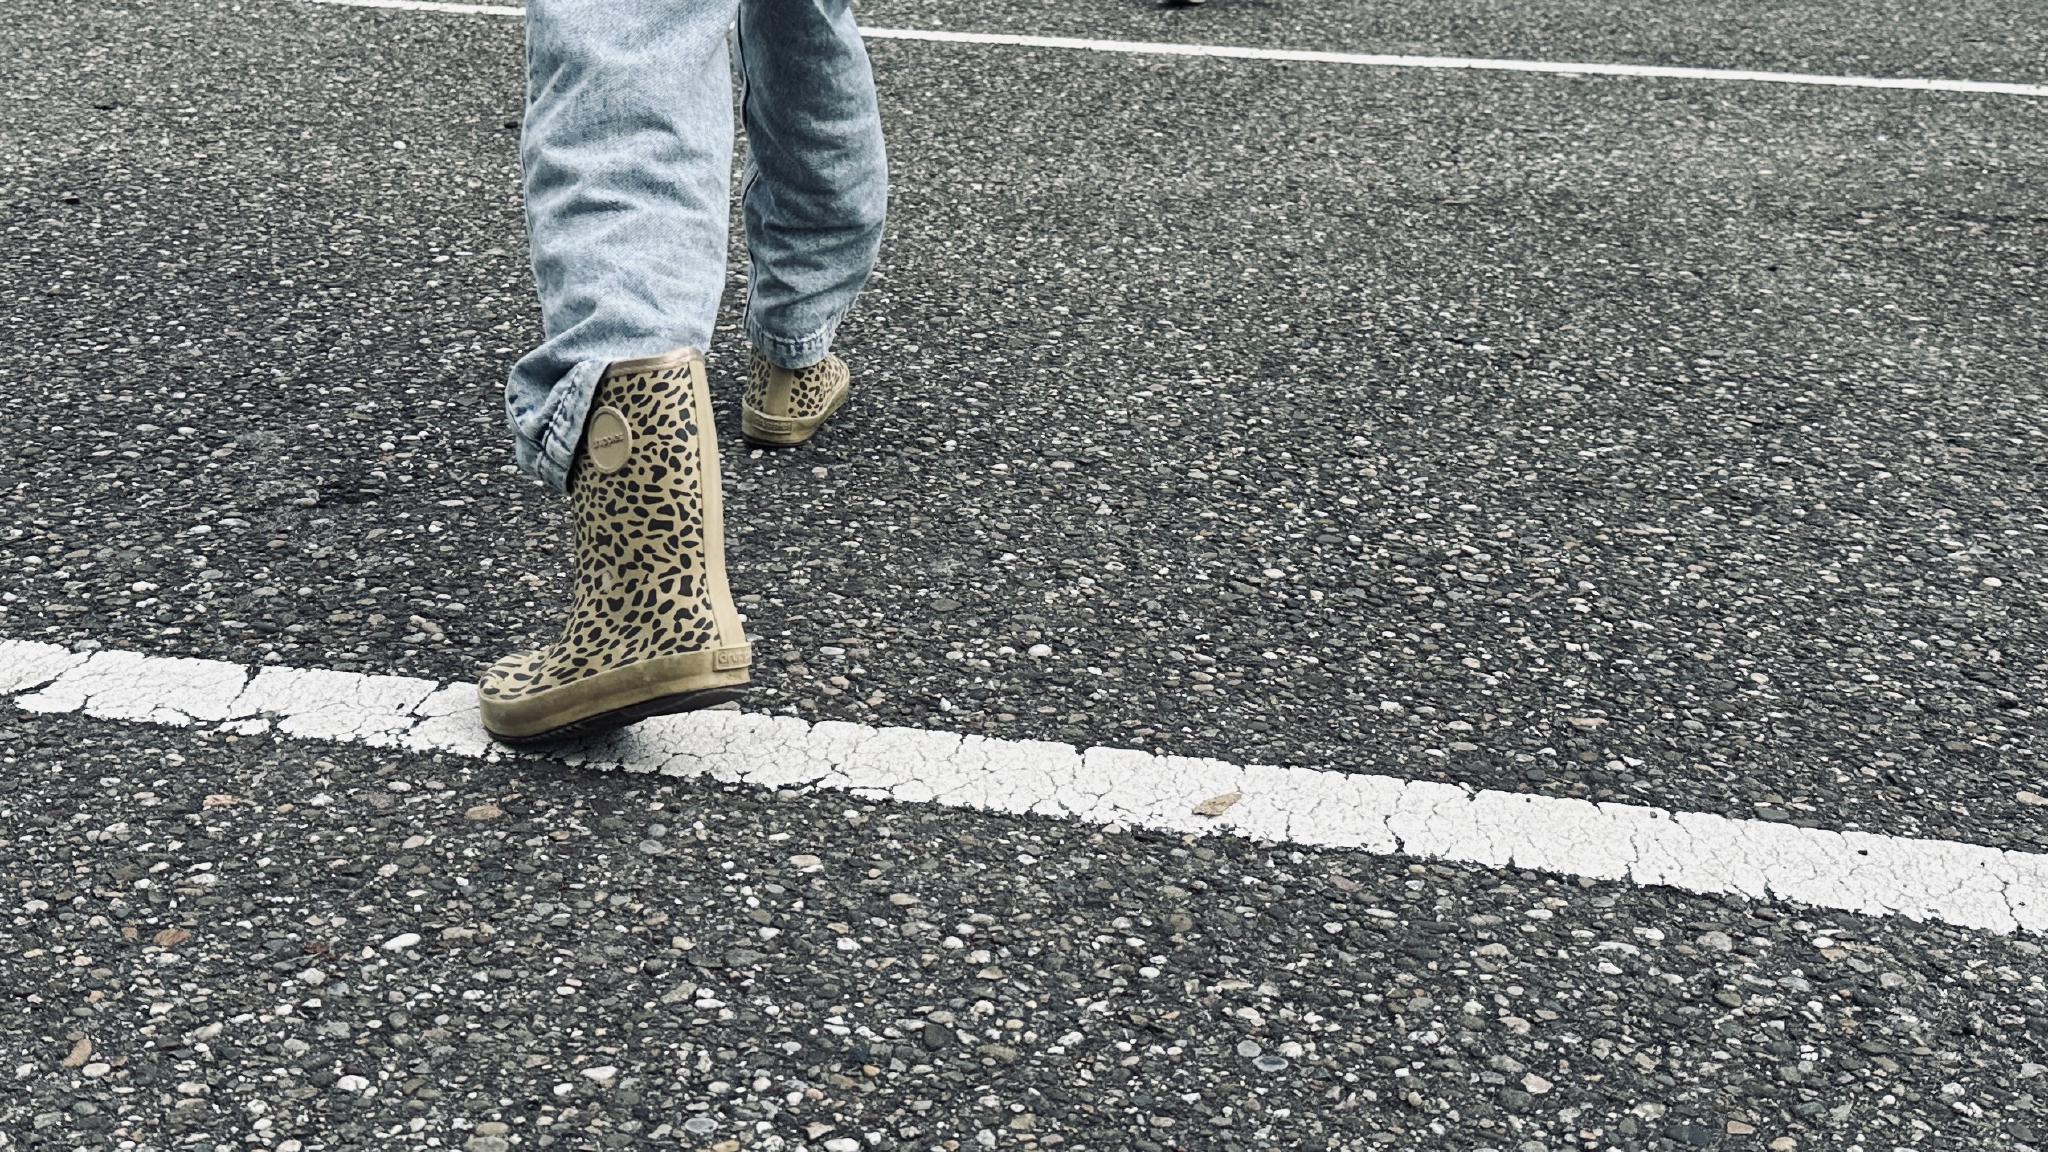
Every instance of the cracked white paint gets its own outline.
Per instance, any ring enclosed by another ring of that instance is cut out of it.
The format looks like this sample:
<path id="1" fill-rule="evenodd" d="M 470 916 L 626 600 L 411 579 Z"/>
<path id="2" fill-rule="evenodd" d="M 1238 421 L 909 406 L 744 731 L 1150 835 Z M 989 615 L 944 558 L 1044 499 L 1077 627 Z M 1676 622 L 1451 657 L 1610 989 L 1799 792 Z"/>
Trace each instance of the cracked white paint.
<path id="1" fill-rule="evenodd" d="M 136 720 L 171 725 L 227 719 L 249 676 L 240 666 L 190 658 L 150 657 L 127 651 L 98 651 L 79 664 L 67 668 L 39 691 L 17 697 L 17 705 L 31 711 L 54 712 L 82 711 L 94 717 L 117 720 Z"/>
<path id="2" fill-rule="evenodd" d="M 398 746 L 423 717 L 414 710 L 441 686 L 434 682 L 406 677 L 364 675 L 332 670 L 268 667 L 259 672 L 234 704 L 234 717 L 273 716 L 280 732 L 298 738 L 339 740 L 381 746 Z"/>
<path id="3" fill-rule="evenodd" d="M 50 683 L 63 673 L 85 662 L 89 655 L 55 645 L 21 641 L 0 642 L 0 693 L 18 693 Z"/>
<path id="4" fill-rule="evenodd" d="M 1215 834 L 1545 872 L 1956 924 L 1991 931 L 2048 934 L 2048 857 L 1953 842 L 1814 829 L 1700 813 L 1530 795 L 1319 769 L 1274 767 L 1041 742 L 714 711 L 656 719 L 579 748 L 569 762 L 772 789 L 831 789 L 876 801 L 917 802 L 1181 834 Z M 479 724 L 473 686 L 318 669 L 247 668 L 229 663 L 108 651 L 77 653 L 49 644 L 0 640 L 0 693 L 24 710 L 336 742 L 474 757 L 497 754 Z M 1240 798 L 1217 818 L 1194 814 L 1202 802 L 1234 791 Z"/>

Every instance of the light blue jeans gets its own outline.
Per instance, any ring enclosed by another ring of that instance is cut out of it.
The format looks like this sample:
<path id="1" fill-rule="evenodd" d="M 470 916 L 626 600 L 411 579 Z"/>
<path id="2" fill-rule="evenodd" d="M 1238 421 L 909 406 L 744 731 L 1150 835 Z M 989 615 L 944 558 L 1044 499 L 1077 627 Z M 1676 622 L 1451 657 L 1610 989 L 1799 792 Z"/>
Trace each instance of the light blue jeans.
<path id="1" fill-rule="evenodd" d="M 528 90 L 521 150 L 527 220 L 545 339 L 510 371 L 505 402 L 520 468 L 564 491 L 595 386 L 608 363 L 688 346 L 708 350 L 725 278 L 733 139 L 731 61 L 738 59 L 749 148 L 741 197 L 751 268 L 744 334 L 767 358 L 792 369 L 821 360 L 874 265 L 884 221 L 887 173 L 873 74 L 848 0 L 528 0 L 526 11 Z"/>

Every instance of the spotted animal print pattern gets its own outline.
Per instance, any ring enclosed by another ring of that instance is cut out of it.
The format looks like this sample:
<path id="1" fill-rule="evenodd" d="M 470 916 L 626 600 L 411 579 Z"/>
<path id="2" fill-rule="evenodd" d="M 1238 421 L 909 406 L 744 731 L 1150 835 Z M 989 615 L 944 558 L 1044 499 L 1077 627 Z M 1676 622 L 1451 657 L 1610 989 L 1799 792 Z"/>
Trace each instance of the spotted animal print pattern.
<path id="1" fill-rule="evenodd" d="M 645 659 L 704 650 L 719 643 L 715 609 L 707 588 L 701 421 L 709 415 L 695 411 L 695 376 L 703 364 L 692 357 L 651 369 L 605 376 L 592 402 L 592 411 L 607 405 L 623 413 L 634 437 L 627 461 L 617 473 L 604 474 L 580 451 L 572 473 L 571 490 L 577 547 L 577 572 L 569 618 L 558 642 L 544 649 L 512 656 L 500 661 L 481 682 L 480 694 L 498 701 L 517 700 Z"/>
<path id="2" fill-rule="evenodd" d="M 770 383 L 773 373 L 792 370 L 780 369 L 757 351 L 751 352 L 747 385 L 743 393 L 743 404 L 765 416 L 804 419 L 820 416 L 829 410 L 836 396 L 848 389 L 849 373 L 846 364 L 836 356 L 828 355 L 821 361 L 793 372 L 787 411 L 774 411 L 769 404 Z"/>

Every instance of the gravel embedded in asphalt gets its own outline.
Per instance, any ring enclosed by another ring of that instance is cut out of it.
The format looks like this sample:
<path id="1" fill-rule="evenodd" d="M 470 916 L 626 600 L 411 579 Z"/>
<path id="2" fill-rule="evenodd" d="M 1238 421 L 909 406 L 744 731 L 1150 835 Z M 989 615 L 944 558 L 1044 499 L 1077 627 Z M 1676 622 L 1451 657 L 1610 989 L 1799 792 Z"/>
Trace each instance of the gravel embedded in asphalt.
<path id="1" fill-rule="evenodd" d="M 1316 766 L 2043 851 L 2048 845 L 2044 736 L 2042 246 L 2048 159 L 2037 100 L 1699 83 L 1405 71 L 876 42 L 896 181 L 883 270 L 844 335 L 855 404 L 802 452 L 725 451 L 734 580 L 762 656 L 753 708 L 831 719 Z M 358 1147 L 1043 1148 L 1846 1149 L 2047 1147 L 2048 971 L 2037 940 L 1496 870 L 578 770 L 541 757 L 480 761 L 8 712 L 0 717 L 0 983 L 17 993 L 0 1026 L 0 1136 L 27 1147 L 178 1146 L 246 1136 L 279 1152 Z M 519 28 L 512 20 L 200 0 L 39 8 L 0 0 L 12 48 L 0 69 L 0 399 L 0 638 L 449 679 L 548 632 L 567 579 L 559 507 L 510 471 L 496 387 L 536 331 L 518 209 Z M 2044 26 L 2007 0 L 1907 11 L 1891 0 L 1795 11 L 1721 1 L 1658 12 L 1587 5 L 986 4 L 984 0 L 880 0 L 870 24 L 1244 44 L 2038 81 Z M 739 342 L 732 308 L 713 361 L 730 430 Z"/>
<path id="2" fill-rule="evenodd" d="M 19 715 L 0 718 L 0 848 L 9 878 L 0 973 L 20 1007 L 0 1024 L 11 1090 L 0 1097 L 0 1130 L 53 1146 L 175 1145 L 253 1122 L 268 1147 L 453 1146 L 771 1148 L 869 1147 L 1600 1148 L 1935 1146 L 2018 1148 L 2039 1143 L 2048 968 L 2035 941 L 1540 876 L 1232 841 L 1110 834 L 1062 823 L 573 770 L 539 757 L 489 763 Z M 501 817 L 465 818 L 487 801 Z"/>
<path id="3" fill-rule="evenodd" d="M 2048 81 L 2048 24 L 2028 0 L 1976 0 L 1934 7 L 1895 0 L 1837 0 L 1824 6 L 1765 5 L 1745 0 L 1703 0 L 1682 5 L 1622 4 L 1590 0 L 1332 0 L 1307 5 L 1258 0 L 1213 0 L 1198 10 L 1162 10 L 1155 0 L 1016 2 L 1009 0 L 867 0 L 859 9 L 867 26 L 1381 54 L 1638 64 L 1833 75 L 1918 77 L 2039 84 Z"/>
<path id="4" fill-rule="evenodd" d="M 2036 103 L 2005 98 L 1433 73 L 878 42 L 897 186 L 885 266 L 845 334 L 857 400 L 811 449 L 767 456 L 726 445 L 733 580 L 763 656 L 753 706 L 807 716 L 1359 770 L 2034 850 L 2048 846 L 2040 703 L 2048 688 L 2042 574 L 2040 222 L 2047 179 Z M 16 414 L 0 462 L 10 477 L 0 631 L 17 638 L 456 679 L 554 627 L 567 575 L 558 505 L 509 469 L 495 388 L 533 331 L 512 153 L 520 99 L 516 21 L 277 4 L 97 10 L 28 30 L 10 63 L 0 307 L 17 338 L 0 356 Z M 160 76 L 149 45 L 206 38 L 212 53 Z M 716 361 L 727 426 L 736 371 L 730 331 Z"/>

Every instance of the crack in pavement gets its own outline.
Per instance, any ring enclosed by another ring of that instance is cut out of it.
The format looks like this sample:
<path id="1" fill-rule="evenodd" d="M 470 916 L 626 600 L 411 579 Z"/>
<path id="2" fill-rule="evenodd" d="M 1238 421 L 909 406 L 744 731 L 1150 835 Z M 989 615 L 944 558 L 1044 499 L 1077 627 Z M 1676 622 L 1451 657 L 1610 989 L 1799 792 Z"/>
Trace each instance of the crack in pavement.
<path id="1" fill-rule="evenodd" d="M 665 774 L 766 789 L 829 790 L 888 802 L 921 803 L 1189 835 L 1216 834 L 1549 873 L 1955 924 L 1994 932 L 2048 934 L 2048 857 L 1962 843 L 1810 828 L 1710 814 L 1550 797 L 1315 768 L 1248 765 L 1124 749 L 993 738 L 898 727 L 879 728 L 731 711 L 663 717 L 555 754 L 570 765 Z M 87 653 L 38 642 L 0 639 L 0 693 L 25 711 L 300 739 L 494 759 L 504 755 L 480 728 L 474 686 L 322 669 L 266 667 L 104 649 Z M 1199 813 L 1206 801 L 1237 795 L 1214 815 Z"/>

